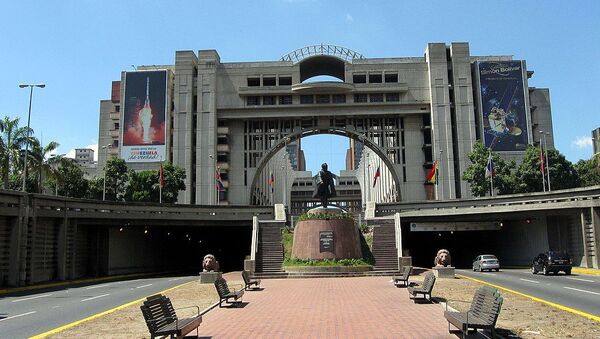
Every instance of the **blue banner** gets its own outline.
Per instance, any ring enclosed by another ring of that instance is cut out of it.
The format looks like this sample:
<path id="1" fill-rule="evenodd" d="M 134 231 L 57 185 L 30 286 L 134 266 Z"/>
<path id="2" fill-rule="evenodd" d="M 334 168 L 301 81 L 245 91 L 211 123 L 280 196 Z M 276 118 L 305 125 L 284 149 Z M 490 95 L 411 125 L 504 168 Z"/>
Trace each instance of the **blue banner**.
<path id="1" fill-rule="evenodd" d="M 502 62 L 482 62 L 478 64 L 480 91 L 480 96 L 483 133 L 482 138 L 485 146 L 495 151 L 520 151 L 525 149 L 528 143 L 528 123 L 524 89 L 523 70 L 523 65 L 521 61 L 504 61 Z"/>

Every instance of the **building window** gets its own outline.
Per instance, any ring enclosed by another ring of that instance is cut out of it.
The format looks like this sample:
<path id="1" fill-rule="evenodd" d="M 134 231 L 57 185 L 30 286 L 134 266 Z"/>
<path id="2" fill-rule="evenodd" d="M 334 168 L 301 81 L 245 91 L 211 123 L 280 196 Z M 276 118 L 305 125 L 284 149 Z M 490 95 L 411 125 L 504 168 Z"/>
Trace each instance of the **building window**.
<path id="1" fill-rule="evenodd" d="M 120 124 L 118 123 L 114 123 L 114 130 L 119 130 Z"/>
<path id="2" fill-rule="evenodd" d="M 386 102 L 399 102 L 399 93 L 386 93 Z"/>
<path id="3" fill-rule="evenodd" d="M 367 101 L 367 94 L 355 94 L 354 97 L 354 102 L 357 103 L 366 103 Z"/>
<path id="4" fill-rule="evenodd" d="M 115 105 L 115 112 L 120 112 L 120 105 Z"/>
<path id="5" fill-rule="evenodd" d="M 369 83 L 382 83 L 382 74 L 380 73 L 375 73 L 373 74 L 369 74 Z"/>
<path id="6" fill-rule="evenodd" d="M 353 74 L 353 83 L 366 83 L 366 74 Z"/>
<path id="7" fill-rule="evenodd" d="M 249 106 L 253 106 L 260 105 L 260 96 L 248 96 L 247 99 L 247 105 Z"/>
<path id="8" fill-rule="evenodd" d="M 321 104 L 326 104 L 330 103 L 330 96 L 328 95 L 317 95 L 316 98 L 316 103 Z"/>
<path id="9" fill-rule="evenodd" d="M 375 93 L 377 94 L 369 94 L 370 102 L 383 102 L 383 94 L 379 93 Z"/>
<path id="10" fill-rule="evenodd" d="M 398 81 L 398 74 L 396 73 L 386 73 L 385 76 L 385 83 L 397 83 Z"/>
<path id="11" fill-rule="evenodd" d="M 260 77 L 248 77 L 247 80 L 247 85 L 250 87 L 256 87 L 260 86 Z"/>
<path id="12" fill-rule="evenodd" d="M 284 96 L 280 96 L 279 99 L 279 104 L 282 105 L 288 105 L 292 104 L 292 96 L 290 95 L 286 95 Z"/>
<path id="13" fill-rule="evenodd" d="M 275 105 L 276 100 L 274 99 L 277 97 L 273 96 L 264 96 L 263 99 L 263 105 Z"/>
<path id="14" fill-rule="evenodd" d="M 276 78 L 273 76 L 268 76 L 263 77 L 263 86 L 276 86 Z"/>
<path id="15" fill-rule="evenodd" d="M 344 94 L 336 94 L 332 95 L 332 102 L 335 103 L 345 103 L 346 101 L 346 95 Z"/>
<path id="16" fill-rule="evenodd" d="M 303 104 L 312 104 L 314 103 L 314 99 L 313 95 L 301 95 L 300 98 L 300 103 Z"/>
<path id="17" fill-rule="evenodd" d="M 114 139 L 112 145 L 112 147 L 119 147 L 119 141 L 118 139 Z"/>
<path id="18" fill-rule="evenodd" d="M 288 86 L 292 85 L 292 77 L 290 76 L 279 76 L 279 85 L 282 86 Z"/>

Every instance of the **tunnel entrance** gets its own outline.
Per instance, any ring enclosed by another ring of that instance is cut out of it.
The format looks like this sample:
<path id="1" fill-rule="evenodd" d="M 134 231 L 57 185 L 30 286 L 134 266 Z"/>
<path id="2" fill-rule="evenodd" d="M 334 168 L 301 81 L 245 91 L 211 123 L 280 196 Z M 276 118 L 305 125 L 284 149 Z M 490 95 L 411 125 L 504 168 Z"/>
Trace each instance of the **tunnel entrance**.
<path id="1" fill-rule="evenodd" d="M 219 262 L 221 272 L 242 270 L 245 258 L 250 255 L 251 237 L 252 226 L 147 226 L 127 226 L 110 226 L 108 230 L 108 244 L 106 270 L 105 275 L 160 272 L 178 272 L 195 275 L 202 270 L 202 259 L 207 254 L 213 254 Z"/>

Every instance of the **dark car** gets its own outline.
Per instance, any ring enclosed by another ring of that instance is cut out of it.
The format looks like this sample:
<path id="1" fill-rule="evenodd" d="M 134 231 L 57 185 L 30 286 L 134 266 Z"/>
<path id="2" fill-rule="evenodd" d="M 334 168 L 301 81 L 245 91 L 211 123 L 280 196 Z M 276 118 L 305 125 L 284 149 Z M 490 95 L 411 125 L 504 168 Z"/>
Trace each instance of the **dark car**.
<path id="1" fill-rule="evenodd" d="M 548 275 L 551 272 L 556 274 L 560 271 L 564 271 L 566 275 L 571 275 L 572 266 L 572 262 L 569 254 L 565 252 L 553 251 L 547 251 L 549 252 L 542 253 L 535 257 L 532 262 L 531 271 L 534 275 L 541 271 L 544 275 Z"/>

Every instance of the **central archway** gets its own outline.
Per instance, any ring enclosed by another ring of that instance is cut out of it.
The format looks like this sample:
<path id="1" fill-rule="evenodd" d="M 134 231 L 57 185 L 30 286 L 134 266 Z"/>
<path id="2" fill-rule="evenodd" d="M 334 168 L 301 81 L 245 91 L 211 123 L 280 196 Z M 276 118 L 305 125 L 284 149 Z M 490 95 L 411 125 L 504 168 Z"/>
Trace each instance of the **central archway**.
<path id="1" fill-rule="evenodd" d="M 364 146 L 374 152 L 388 169 L 391 175 L 394 185 L 396 200 L 401 201 L 400 181 L 392 162 L 385 154 L 385 152 L 376 144 L 359 132 L 343 128 L 331 127 L 310 127 L 286 135 L 282 138 L 270 149 L 264 154 L 259 163 L 253 176 L 249 203 L 252 205 L 253 197 L 256 191 L 259 179 L 263 171 L 273 157 L 289 143 L 305 137 L 321 134 L 332 134 L 347 137 L 358 141 L 364 144 Z"/>

